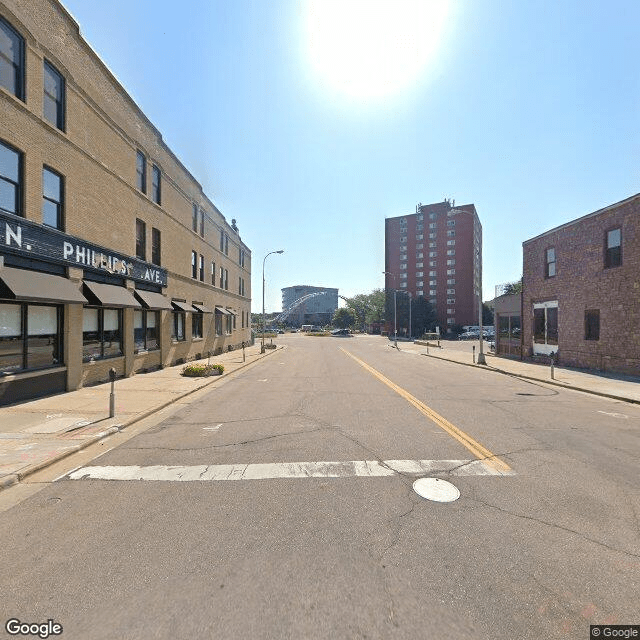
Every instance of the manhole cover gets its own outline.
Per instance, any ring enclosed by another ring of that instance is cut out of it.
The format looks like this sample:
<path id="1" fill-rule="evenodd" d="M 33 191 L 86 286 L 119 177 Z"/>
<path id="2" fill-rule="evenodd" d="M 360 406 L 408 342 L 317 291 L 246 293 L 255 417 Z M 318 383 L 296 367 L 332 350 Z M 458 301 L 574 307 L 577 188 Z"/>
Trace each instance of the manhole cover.
<path id="1" fill-rule="evenodd" d="M 436 478 L 420 478 L 413 483 L 413 489 L 417 494 L 426 499 L 439 502 L 451 502 L 457 500 L 460 496 L 460 492 L 456 486 L 449 482 Z"/>

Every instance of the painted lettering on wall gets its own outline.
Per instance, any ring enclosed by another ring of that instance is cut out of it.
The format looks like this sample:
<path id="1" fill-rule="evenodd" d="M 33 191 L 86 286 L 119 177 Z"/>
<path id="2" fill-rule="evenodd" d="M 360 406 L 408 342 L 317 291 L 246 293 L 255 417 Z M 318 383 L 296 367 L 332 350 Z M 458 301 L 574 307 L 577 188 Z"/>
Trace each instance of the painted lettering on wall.
<path id="1" fill-rule="evenodd" d="M 61 232 L 24 219 L 16 220 L 17 216 L 0 212 L 0 252 L 7 252 L 31 258 L 46 260 L 61 264 L 102 271 L 132 279 L 167 286 L 167 270 L 132 257 L 125 256 L 83 241 Z"/>

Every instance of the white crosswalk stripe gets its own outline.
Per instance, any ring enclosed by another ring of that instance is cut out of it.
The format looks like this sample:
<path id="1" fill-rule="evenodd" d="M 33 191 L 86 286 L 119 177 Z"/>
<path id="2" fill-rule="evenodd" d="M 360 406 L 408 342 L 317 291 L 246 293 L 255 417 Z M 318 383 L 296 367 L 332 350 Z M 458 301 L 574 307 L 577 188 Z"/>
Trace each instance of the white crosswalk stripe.
<path id="1" fill-rule="evenodd" d="M 490 476 L 513 475 L 513 472 L 503 473 L 481 460 L 396 460 L 378 461 L 364 460 L 359 461 L 309 462 L 283 462 L 279 463 L 176 466 L 161 465 L 143 466 L 89 466 L 78 469 L 65 476 L 72 480 L 123 480 L 134 481 L 138 480 L 153 481 L 217 481 L 316 478 L 379 477 L 406 474 L 410 475 L 447 474 L 454 476 L 470 476 L 475 475 Z"/>

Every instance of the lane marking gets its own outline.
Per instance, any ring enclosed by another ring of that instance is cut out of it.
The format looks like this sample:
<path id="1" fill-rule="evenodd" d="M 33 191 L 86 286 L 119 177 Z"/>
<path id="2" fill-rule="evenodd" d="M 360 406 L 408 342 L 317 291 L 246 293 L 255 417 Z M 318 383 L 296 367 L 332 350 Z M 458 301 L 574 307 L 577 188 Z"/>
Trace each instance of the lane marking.
<path id="1" fill-rule="evenodd" d="M 280 479 L 374 477 L 395 476 L 399 474 L 420 475 L 435 473 L 441 474 L 447 473 L 453 476 L 487 476 L 506 475 L 491 466 L 487 460 L 389 460 L 380 462 L 376 460 L 356 461 L 294 462 L 243 464 L 179 466 L 158 465 L 148 466 L 87 466 L 72 471 L 66 477 L 72 480 L 94 479 L 98 480 L 151 481 L 226 481 Z"/>
<path id="2" fill-rule="evenodd" d="M 340 350 L 353 359 L 375 377 L 392 389 L 434 422 L 438 426 L 463 445 L 476 457 L 494 468 L 498 474 L 509 474 L 512 470 L 510 466 L 467 434 L 448 421 L 408 392 L 394 383 L 368 364 L 341 347 Z"/>
<path id="3" fill-rule="evenodd" d="M 613 417 L 618 418 L 624 419 L 628 419 L 628 416 L 624 414 L 602 411 L 598 411 L 598 413 L 599 413 Z"/>
<path id="4" fill-rule="evenodd" d="M 223 427 L 223 423 L 221 423 L 213 427 L 204 427 L 203 430 L 210 431 L 217 431 L 222 425 Z"/>

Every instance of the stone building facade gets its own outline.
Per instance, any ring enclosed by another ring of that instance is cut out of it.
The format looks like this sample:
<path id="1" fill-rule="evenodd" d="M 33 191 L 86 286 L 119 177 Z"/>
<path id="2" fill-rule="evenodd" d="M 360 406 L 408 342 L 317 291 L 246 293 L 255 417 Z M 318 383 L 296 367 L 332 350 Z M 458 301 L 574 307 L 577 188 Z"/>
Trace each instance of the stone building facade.
<path id="1" fill-rule="evenodd" d="M 640 193 L 617 203 L 546 232 L 523 243 L 523 356 L 554 356 L 564 365 L 640 375 Z"/>
<path id="2" fill-rule="evenodd" d="M 251 253 L 242 240 L 234 220 L 229 224 L 192 175 L 166 145 L 161 135 L 82 37 L 77 23 L 57 0 L 0 0 L 0 405 L 48 393 L 70 390 L 106 379 L 112 366 L 120 377 L 181 363 L 209 353 L 227 350 L 250 340 Z"/>

